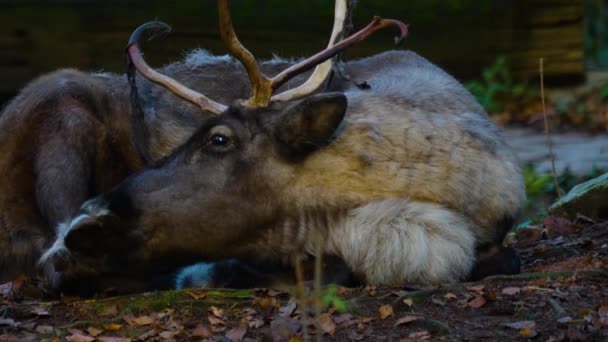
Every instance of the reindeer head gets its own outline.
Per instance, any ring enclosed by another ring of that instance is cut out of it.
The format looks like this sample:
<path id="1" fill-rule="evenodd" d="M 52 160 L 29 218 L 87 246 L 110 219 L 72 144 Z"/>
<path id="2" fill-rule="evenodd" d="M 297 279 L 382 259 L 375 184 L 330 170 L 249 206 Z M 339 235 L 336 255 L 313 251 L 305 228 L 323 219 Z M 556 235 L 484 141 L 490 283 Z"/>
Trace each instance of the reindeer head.
<path id="1" fill-rule="evenodd" d="M 347 0 L 337 0 L 334 27 L 328 48 L 270 78 L 262 75 L 251 53 L 240 44 L 234 32 L 229 15 L 227 0 L 219 0 L 220 34 L 231 54 L 243 64 L 251 81 L 251 97 L 228 106 L 216 102 L 149 67 L 142 58 L 138 43 L 141 35 L 150 28 L 168 27 L 160 22 L 146 23 L 134 32 L 127 48 L 130 63 L 141 75 L 165 87 L 180 97 L 216 115 L 208 119 L 188 141 L 169 156 L 125 180 L 114 189 L 84 203 L 78 215 L 67 225 L 43 259 L 55 263 L 58 269 L 74 273 L 80 272 L 133 275 L 133 273 L 152 274 L 171 270 L 191 262 L 244 255 L 251 251 L 251 243 L 279 218 L 285 209 L 280 190 L 293 178 L 301 161 L 330 143 L 338 133 L 347 108 L 346 96 L 338 93 L 323 93 L 312 95 L 326 80 L 332 69 L 332 56 L 383 27 L 396 26 L 401 30 L 402 39 L 408 28 L 398 21 L 375 18 L 367 27 L 341 41 L 347 9 Z M 274 91 L 291 78 L 316 66 L 315 70 L 309 79 L 299 87 L 274 95 Z"/>

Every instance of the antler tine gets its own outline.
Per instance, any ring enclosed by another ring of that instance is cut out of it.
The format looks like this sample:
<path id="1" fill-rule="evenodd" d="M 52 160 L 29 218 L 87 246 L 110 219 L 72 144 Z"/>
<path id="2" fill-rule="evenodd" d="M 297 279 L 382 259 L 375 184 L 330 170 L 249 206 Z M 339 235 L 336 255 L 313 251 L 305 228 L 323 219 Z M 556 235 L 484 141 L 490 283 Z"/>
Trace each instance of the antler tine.
<path id="1" fill-rule="evenodd" d="M 361 41 L 380 29 L 391 26 L 397 27 L 400 31 L 400 36 L 395 38 L 395 43 L 398 44 L 405 38 L 408 32 L 408 26 L 401 21 L 389 19 L 383 19 L 377 16 L 367 26 L 354 34 L 334 45 L 286 69 L 271 79 L 271 86 L 273 91 L 277 89 L 283 84 L 298 74 L 302 73 L 334 56 L 348 47 Z M 277 95 L 271 99 L 277 99 L 283 101 L 292 100 L 296 96 L 301 97 L 307 95 L 307 93 L 294 92 L 291 96 L 281 96 Z"/>
<path id="2" fill-rule="evenodd" d="M 143 33 L 153 29 L 160 29 L 166 32 L 170 32 L 170 26 L 165 23 L 158 21 L 152 21 L 139 26 L 133 33 L 130 38 L 126 51 L 128 62 L 133 65 L 140 74 L 147 79 L 164 87 L 179 97 L 192 103 L 198 106 L 204 111 L 208 111 L 215 114 L 219 114 L 226 110 L 227 106 L 216 102 L 197 92 L 183 85 L 175 80 L 152 69 L 145 61 L 139 48 L 139 42 Z"/>
<path id="3" fill-rule="evenodd" d="M 305 83 L 295 88 L 287 90 L 271 97 L 271 101 L 287 101 L 285 100 L 300 98 L 312 93 L 319 89 L 328 78 L 334 66 L 335 61 L 332 57 L 326 61 L 316 66 L 312 74 Z M 348 14 L 351 9 L 349 7 L 349 0 L 336 0 L 335 5 L 335 9 L 334 22 L 331 34 L 327 48 L 330 48 L 336 44 L 344 35 L 348 18 Z"/>
<path id="4" fill-rule="evenodd" d="M 272 93 L 271 81 L 261 73 L 254 56 L 241 44 L 236 35 L 232 23 L 229 8 L 229 0 L 218 0 L 218 9 L 221 37 L 230 53 L 232 55 L 240 61 L 245 68 L 250 79 L 252 91 L 251 97 L 243 103 L 246 107 L 260 107 L 267 106 L 270 100 Z"/>

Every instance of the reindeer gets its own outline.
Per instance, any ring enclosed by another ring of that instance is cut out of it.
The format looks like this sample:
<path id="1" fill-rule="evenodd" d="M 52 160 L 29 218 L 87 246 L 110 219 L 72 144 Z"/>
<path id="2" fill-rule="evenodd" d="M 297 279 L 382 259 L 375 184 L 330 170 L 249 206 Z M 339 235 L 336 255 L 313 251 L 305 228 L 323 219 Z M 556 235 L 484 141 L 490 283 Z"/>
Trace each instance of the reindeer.
<path id="1" fill-rule="evenodd" d="M 139 107 L 146 114 L 127 123 L 118 114 L 102 121 L 128 132 L 128 126 L 144 127 L 147 131 L 132 135 L 89 134 L 81 139 L 92 139 L 98 147 L 117 142 L 119 136 L 129 136 L 118 144 L 137 156 L 138 146 L 152 145 L 149 163 L 124 157 L 113 164 L 130 166 L 113 180 L 139 169 L 111 189 L 107 180 L 94 189 L 103 193 L 85 202 L 67 223 L 57 225 L 57 238 L 41 259 L 42 264 L 69 274 L 149 274 L 203 260 L 210 261 L 237 258 L 267 261 L 294 260 L 315 254 L 315 236 L 321 236 L 321 253 L 341 258 L 353 273 L 368 283 L 397 285 L 409 282 L 431 284 L 457 281 L 484 274 L 475 267 L 489 262 L 483 256 L 498 246 L 520 212 L 526 196 L 517 160 L 501 134 L 478 103 L 455 79 L 412 51 L 391 51 L 348 63 L 344 69 L 355 79 L 365 79 L 370 87 L 358 87 L 351 82 L 335 82 L 328 91 L 319 91 L 333 68 L 331 59 L 315 69 L 309 79 L 295 88 L 279 92 L 285 80 L 326 60 L 342 49 L 384 26 L 398 26 L 404 35 L 407 28 L 399 22 L 375 18 L 368 27 L 341 41 L 334 30 L 328 49 L 271 77 L 265 76 L 249 51 L 239 43 L 230 20 L 227 1 L 219 0 L 220 32 L 230 52 L 244 67 L 252 84 L 248 99 L 232 101 L 236 94 L 209 93 L 229 106 L 205 96 L 174 78 L 152 69 L 144 61 L 137 42 L 143 32 L 160 24 L 144 25 L 135 32 L 127 49 L 131 65 L 143 76 L 199 108 L 203 115 L 175 141 L 154 137 L 155 126 L 146 121 L 151 110 L 145 103 Z M 71 95 L 64 105 L 86 104 L 92 120 L 102 118 L 92 108 L 126 106 L 127 99 L 114 102 Z M 517 272 L 517 262 L 510 260 L 503 265 L 488 263 L 502 272 Z M 133 97 L 151 91 L 132 81 Z M 107 164 L 107 154 L 90 152 L 90 158 Z M 237 86 L 230 73 L 223 73 L 222 80 L 215 78 L 207 82 L 226 81 Z M 160 119 L 164 134 L 177 120 Z M 101 178 L 109 176 L 89 167 L 88 171 Z M 43 187 L 51 197 L 59 189 Z M 58 172 L 58 168 L 46 167 L 47 172 Z M 210 86 L 196 85 L 207 92 Z"/>

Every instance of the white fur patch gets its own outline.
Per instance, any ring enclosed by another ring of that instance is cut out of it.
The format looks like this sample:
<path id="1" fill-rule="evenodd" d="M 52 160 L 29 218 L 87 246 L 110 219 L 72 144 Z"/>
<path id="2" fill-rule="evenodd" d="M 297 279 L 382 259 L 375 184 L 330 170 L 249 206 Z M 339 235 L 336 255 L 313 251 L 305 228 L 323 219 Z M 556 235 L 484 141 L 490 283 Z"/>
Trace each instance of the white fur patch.
<path id="1" fill-rule="evenodd" d="M 413 202 L 403 199 L 389 199 L 370 203 L 351 211 L 343 223 L 330 231 L 329 246 L 330 252 L 334 252 L 343 257 L 346 263 L 357 273 L 364 275 L 369 284 L 401 285 L 408 282 L 434 284 L 461 280 L 469 274 L 475 259 L 475 239 L 472 232 L 473 224 L 456 212 L 436 204 Z"/>
<path id="2" fill-rule="evenodd" d="M 193 265 L 182 268 L 178 273 L 175 280 L 175 288 L 179 290 L 180 289 L 192 287 L 206 287 L 210 285 L 214 277 L 214 273 L 215 263 L 199 263 Z"/>
<path id="3" fill-rule="evenodd" d="M 206 50 L 202 49 L 195 49 L 186 54 L 184 60 L 184 64 L 191 68 L 195 68 L 207 65 L 210 65 L 222 63 L 233 63 L 237 61 L 231 56 L 227 55 L 217 56 Z"/>

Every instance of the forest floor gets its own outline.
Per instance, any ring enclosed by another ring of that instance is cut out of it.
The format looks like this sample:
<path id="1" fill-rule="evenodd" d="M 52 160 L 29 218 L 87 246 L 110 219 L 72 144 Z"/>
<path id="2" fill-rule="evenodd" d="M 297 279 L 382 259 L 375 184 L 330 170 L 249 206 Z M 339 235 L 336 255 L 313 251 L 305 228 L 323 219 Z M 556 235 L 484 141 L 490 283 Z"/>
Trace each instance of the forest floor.
<path id="1" fill-rule="evenodd" d="M 292 293 L 269 289 L 240 290 L 218 289 L 191 289 L 92 299 L 70 298 L 45 298 L 33 281 L 18 281 L 3 285 L 0 303 L 0 340 L 94 341 L 163 340 L 260 341 L 301 341 L 305 335 L 313 338 L 318 331 L 322 340 L 351 341 L 492 340 L 587 341 L 608 339 L 608 221 L 598 223 L 582 217 L 575 222 L 549 216 L 543 224 L 520 229 L 509 237 L 508 243 L 517 249 L 523 261 L 522 274 L 510 276 L 495 276 L 476 282 L 455 284 L 429 288 L 342 288 L 330 287 L 324 290 L 324 306 L 318 320 L 314 320 L 314 305 L 306 305 L 305 299 L 295 300 Z"/>

